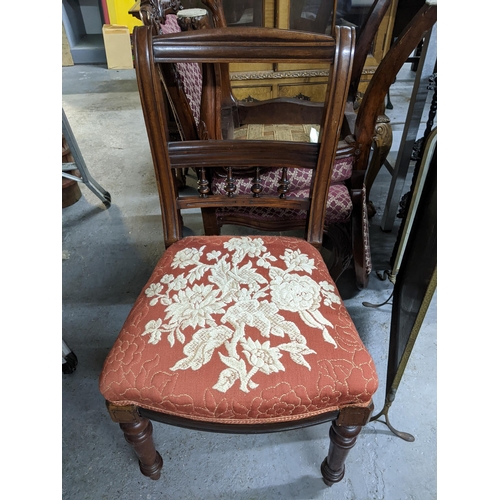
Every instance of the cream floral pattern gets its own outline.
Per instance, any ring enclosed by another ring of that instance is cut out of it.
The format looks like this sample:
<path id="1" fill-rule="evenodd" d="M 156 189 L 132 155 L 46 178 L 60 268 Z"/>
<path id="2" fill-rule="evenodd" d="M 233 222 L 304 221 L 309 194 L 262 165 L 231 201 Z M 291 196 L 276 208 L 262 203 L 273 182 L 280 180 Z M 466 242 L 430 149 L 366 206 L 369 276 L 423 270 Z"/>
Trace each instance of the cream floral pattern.
<path id="1" fill-rule="evenodd" d="M 142 336 L 149 336 L 148 343 L 157 345 L 165 336 L 171 348 L 178 342 L 183 345 L 184 358 L 177 361 L 170 369 L 174 371 L 183 370 L 198 370 L 216 355 L 225 366 L 212 388 L 223 393 L 239 382 L 239 390 L 247 393 L 259 386 L 251 378 L 258 372 L 268 375 L 286 370 L 281 360 L 285 356 L 305 369 L 311 369 L 306 357 L 317 352 L 308 347 L 306 339 L 300 332 L 300 325 L 285 319 L 279 311 L 293 312 L 308 326 L 317 329 L 325 341 L 337 348 L 337 344 L 331 333 L 334 326 L 321 314 L 320 306 L 332 307 L 341 303 L 333 285 L 325 281 L 317 283 L 309 276 L 316 267 L 313 259 L 297 250 L 286 249 L 279 258 L 282 264 L 268 251 L 261 238 L 237 237 L 224 242 L 225 253 L 222 258 L 220 251 L 205 252 L 206 245 L 199 248 L 186 248 L 178 252 L 173 259 L 171 268 L 186 271 L 175 276 L 166 273 L 158 283 L 151 283 L 145 291 L 151 306 L 164 305 L 164 318 L 151 319 L 145 326 Z M 190 326 L 195 332 L 188 341 L 184 332 Z M 269 280 L 259 271 L 259 267 L 267 269 Z"/>

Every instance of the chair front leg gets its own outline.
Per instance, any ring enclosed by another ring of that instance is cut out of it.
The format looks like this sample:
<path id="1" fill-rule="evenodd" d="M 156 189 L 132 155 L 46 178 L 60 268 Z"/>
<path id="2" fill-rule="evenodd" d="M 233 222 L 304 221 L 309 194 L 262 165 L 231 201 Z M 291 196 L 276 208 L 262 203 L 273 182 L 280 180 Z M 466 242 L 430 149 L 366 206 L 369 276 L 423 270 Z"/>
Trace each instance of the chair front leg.
<path id="1" fill-rule="evenodd" d="M 159 479 L 163 463 L 161 455 L 156 451 L 152 436 L 152 424 L 148 419 L 142 418 L 138 423 L 121 423 L 120 426 L 124 433 L 125 439 L 133 448 L 139 460 L 139 464 L 142 474 L 154 480 Z"/>
<path id="2" fill-rule="evenodd" d="M 348 407 L 341 409 L 337 418 L 333 421 L 329 432 L 330 442 L 329 451 L 321 466 L 321 471 L 325 484 L 330 486 L 334 483 L 341 481 L 344 476 L 345 468 L 345 461 L 350 450 L 355 444 L 362 427 L 368 423 L 374 408 L 373 401 L 367 407 Z"/>
<path id="3" fill-rule="evenodd" d="M 355 444 L 358 436 L 363 426 L 338 426 L 337 421 L 333 421 L 329 431 L 330 441 L 329 451 L 321 466 L 321 471 L 324 483 L 328 486 L 332 486 L 333 484 L 342 480 L 345 472 L 345 461 L 350 450 Z"/>
<path id="4" fill-rule="evenodd" d="M 151 421 L 139 415 L 136 408 L 132 406 L 120 407 L 107 403 L 109 413 L 110 413 L 112 420 L 118 423 L 124 434 L 126 440 L 133 448 L 139 460 L 139 464 L 142 474 L 154 480 L 159 479 L 163 463 L 162 457 L 156 450 L 152 435 L 153 430 Z"/>

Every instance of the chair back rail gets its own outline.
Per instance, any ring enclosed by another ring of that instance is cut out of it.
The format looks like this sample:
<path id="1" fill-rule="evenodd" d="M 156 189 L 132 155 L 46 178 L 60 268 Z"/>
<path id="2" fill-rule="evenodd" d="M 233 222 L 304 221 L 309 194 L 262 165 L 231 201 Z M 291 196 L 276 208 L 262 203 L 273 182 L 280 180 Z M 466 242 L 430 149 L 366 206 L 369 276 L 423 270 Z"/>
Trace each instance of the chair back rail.
<path id="1" fill-rule="evenodd" d="M 208 140 L 204 141 L 188 141 L 169 143 L 170 168 L 185 168 L 190 165 L 203 163 L 207 167 L 251 166 L 266 167 L 296 167 L 298 163 L 303 168 L 315 168 L 320 145 L 316 143 L 309 143 L 257 140 L 227 140 L 223 141 Z M 342 141 L 336 155 L 337 159 L 348 157 L 352 154 L 353 148 Z"/>
<path id="2" fill-rule="evenodd" d="M 228 28 L 194 31 L 154 36 L 151 27 L 144 26 L 134 29 L 134 46 L 138 84 L 159 191 L 166 247 L 182 237 L 182 222 L 179 206 L 188 201 L 180 201 L 172 171 L 181 165 L 200 169 L 215 165 L 240 166 L 269 166 L 270 159 L 276 167 L 284 167 L 276 198 L 251 195 L 232 197 L 230 182 L 231 169 L 228 168 L 228 196 L 213 197 L 204 191 L 196 202 L 198 207 L 210 207 L 237 204 L 241 206 L 263 205 L 274 207 L 282 204 L 285 208 L 309 205 L 306 240 L 317 247 L 321 247 L 327 198 L 334 160 L 337 152 L 352 66 L 355 36 L 353 28 L 335 27 L 335 37 L 269 28 Z M 293 145 L 264 141 L 201 141 L 195 145 L 190 141 L 170 145 L 165 110 L 165 91 L 159 76 L 162 66 L 185 62 L 224 64 L 243 60 L 247 62 L 285 62 L 310 61 L 327 62 L 331 65 L 329 81 L 321 123 L 320 144 Z M 303 166 L 302 159 L 308 168 L 315 168 L 309 200 L 298 201 L 286 198 L 288 168 Z M 315 164 L 309 157 L 316 157 Z M 186 153 L 192 147 L 192 153 Z M 295 151 L 295 163 L 292 157 Z"/>
<path id="3" fill-rule="evenodd" d="M 296 31 L 254 27 L 240 28 L 229 27 L 177 33 L 155 37 L 153 45 L 153 51 L 155 62 L 159 63 L 198 62 L 222 63 L 241 62 L 289 62 L 305 61 L 316 62 L 332 62 L 336 46 L 335 39 L 329 36 Z"/>

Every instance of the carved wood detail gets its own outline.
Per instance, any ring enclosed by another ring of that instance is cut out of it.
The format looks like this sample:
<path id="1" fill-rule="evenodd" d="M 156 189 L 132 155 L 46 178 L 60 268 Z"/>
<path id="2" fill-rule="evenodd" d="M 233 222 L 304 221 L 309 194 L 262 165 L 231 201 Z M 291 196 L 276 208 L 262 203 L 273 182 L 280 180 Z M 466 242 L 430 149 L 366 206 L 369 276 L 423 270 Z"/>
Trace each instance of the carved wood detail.
<path id="1" fill-rule="evenodd" d="M 240 100 L 240 102 L 259 102 L 259 100 L 255 98 L 250 95 L 249 95 L 245 98 Z"/>
<path id="2" fill-rule="evenodd" d="M 318 70 L 311 69 L 313 70 L 301 70 L 279 71 L 260 71 L 252 73 L 248 72 L 231 72 L 230 77 L 231 81 L 261 80 L 270 79 L 299 78 L 322 77 L 329 77 L 329 70 Z"/>
<path id="3" fill-rule="evenodd" d="M 233 171 L 232 167 L 227 167 L 226 172 L 227 172 L 226 177 L 225 191 L 227 192 L 227 196 L 231 198 L 232 197 L 234 196 L 234 193 L 236 189 L 236 186 L 234 182 L 233 175 Z"/>
<path id="4" fill-rule="evenodd" d="M 160 28 L 160 24 L 164 24 L 165 18 L 167 14 L 174 14 L 183 9 L 183 7 L 180 0 L 141 0 L 139 15 L 141 20 L 145 26 L 154 26 L 159 34 Z"/>
<path id="5" fill-rule="evenodd" d="M 206 169 L 202 166 L 198 171 L 198 191 L 200 195 L 200 197 L 205 198 L 207 197 L 210 192 L 210 183 L 208 179 L 207 180 Z"/>
<path id="6" fill-rule="evenodd" d="M 370 160 L 365 179 L 366 192 L 368 213 L 369 217 L 373 217 L 377 213 L 374 205 L 369 198 L 370 192 L 374 182 L 379 172 L 387 158 L 391 148 L 393 140 L 393 135 L 390 120 L 385 114 L 377 116 L 373 140 L 375 145 L 373 154 Z"/>
<path id="7" fill-rule="evenodd" d="M 278 191 L 280 199 L 286 199 L 286 196 L 289 189 L 288 170 L 285 166 L 282 170 L 282 175 L 279 182 Z"/>
<path id="8" fill-rule="evenodd" d="M 252 182 L 253 182 L 251 190 L 253 194 L 253 196 L 257 198 L 259 197 L 263 187 L 261 183 L 263 181 L 262 180 L 260 176 L 260 168 L 256 166 L 255 171 L 255 177 L 254 177 Z"/>

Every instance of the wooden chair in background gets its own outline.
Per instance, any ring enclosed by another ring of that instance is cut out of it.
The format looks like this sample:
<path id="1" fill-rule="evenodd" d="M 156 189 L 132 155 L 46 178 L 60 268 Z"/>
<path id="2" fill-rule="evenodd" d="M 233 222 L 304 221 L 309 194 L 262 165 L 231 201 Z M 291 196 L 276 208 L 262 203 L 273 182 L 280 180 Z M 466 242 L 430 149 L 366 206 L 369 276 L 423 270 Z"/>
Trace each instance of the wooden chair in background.
<path id="1" fill-rule="evenodd" d="M 196 85 L 186 85 L 187 77 L 166 77 L 167 94 L 173 106 L 180 128 L 195 132 L 199 138 L 218 139 L 222 138 L 273 137 L 288 127 L 287 136 L 307 141 L 312 127 L 318 130 L 322 118 L 323 104 L 292 98 L 280 98 L 262 102 L 239 101 L 232 95 L 228 64 L 212 64 L 203 66 L 203 86 L 201 91 Z M 342 142 L 339 161 L 334 168 L 329 196 L 325 229 L 325 247 L 330 251 L 329 266 L 333 278 L 337 279 L 353 260 L 358 288 L 364 288 L 367 284 L 371 266 L 367 204 L 360 171 L 356 173 L 356 182 L 351 182 L 352 165 L 354 158 L 346 159 L 345 154 L 350 148 Z M 203 217 L 206 234 L 219 234 L 221 227 L 228 224 L 235 224 L 272 231 L 301 229 L 305 222 L 304 213 L 285 213 L 274 210 L 234 207 L 230 209 L 203 209 Z M 354 108 L 357 89 L 372 40 L 390 4 L 390 0 L 375 0 L 357 43 L 343 127 L 344 136 L 351 134 L 356 115 Z M 143 0 L 141 7 L 143 21 L 157 32 L 172 32 L 181 30 L 176 23 L 175 13 L 183 12 L 180 2 L 158 2 L 152 7 L 153 2 Z M 211 22 L 197 20 L 197 29 L 213 26 L 221 28 L 227 26 L 221 0 L 202 0 L 210 13 Z M 303 196 L 307 189 L 309 180 L 298 171 L 289 180 L 289 195 Z M 251 179 L 241 169 L 235 181 L 236 190 L 250 193 Z M 209 180 L 210 186 L 217 191 L 220 187 L 220 176 Z M 262 171 L 264 186 L 270 173 Z M 355 169 L 364 170 L 368 165 L 357 165 Z M 197 102 L 187 95 L 198 95 Z M 199 109 L 192 106 L 193 101 L 199 103 Z M 185 138 L 193 136 L 184 133 Z M 390 145 L 384 148 L 388 153 Z"/>

